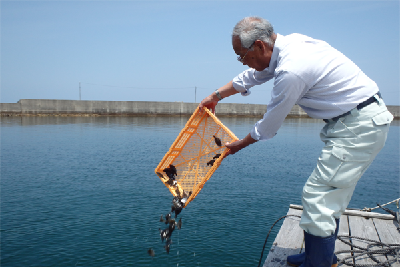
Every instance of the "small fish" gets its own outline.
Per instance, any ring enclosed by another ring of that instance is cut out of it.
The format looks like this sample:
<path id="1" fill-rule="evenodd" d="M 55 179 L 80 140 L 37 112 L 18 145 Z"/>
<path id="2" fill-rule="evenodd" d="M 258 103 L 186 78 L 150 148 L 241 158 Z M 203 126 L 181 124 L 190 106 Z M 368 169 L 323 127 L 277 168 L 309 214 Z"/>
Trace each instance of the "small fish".
<path id="1" fill-rule="evenodd" d="M 168 229 L 169 231 L 168 240 L 172 234 L 172 233 L 175 229 L 175 220 L 173 220 L 173 222 L 169 224 L 169 228 Z"/>
<path id="2" fill-rule="evenodd" d="M 176 177 L 177 175 L 177 170 L 175 166 L 171 164 L 169 165 L 171 170 L 174 174 Z"/>
<path id="3" fill-rule="evenodd" d="M 221 139 L 217 137 L 214 135 L 213 136 L 215 140 L 216 145 L 220 147 L 222 146 L 222 144 Z"/>
<path id="4" fill-rule="evenodd" d="M 177 218 L 177 216 L 181 213 L 182 209 L 183 208 L 176 208 L 174 212 L 175 212 L 175 218 Z"/>
<path id="5" fill-rule="evenodd" d="M 171 240 L 168 240 L 165 245 L 166 246 L 164 246 L 167 253 L 168 254 L 169 254 L 170 248 L 170 246 L 172 242 Z"/>
<path id="6" fill-rule="evenodd" d="M 175 180 L 175 177 L 173 173 L 168 172 L 167 175 L 170 179 Z"/>
<path id="7" fill-rule="evenodd" d="M 168 240 L 170 236 L 169 229 L 169 228 L 162 230 L 159 227 L 160 236 L 163 243 L 164 240 Z"/>
<path id="8" fill-rule="evenodd" d="M 181 199 L 181 202 L 183 206 L 184 206 L 188 199 L 188 197 L 185 197 Z"/>
<path id="9" fill-rule="evenodd" d="M 165 215 L 165 224 L 169 224 L 168 223 L 171 218 L 171 214 L 169 213 Z"/>
<path id="10" fill-rule="evenodd" d="M 159 222 L 160 220 L 160 222 L 164 222 L 163 215 L 161 215 Z"/>
<path id="11" fill-rule="evenodd" d="M 155 256 L 155 253 L 153 249 L 151 248 L 149 248 L 148 251 L 147 251 L 150 256 L 153 257 Z"/>
<path id="12" fill-rule="evenodd" d="M 173 206 L 177 209 L 178 208 L 182 208 L 183 206 L 181 200 L 181 198 L 180 198 L 176 196 L 175 196 L 172 201 Z"/>
<path id="13" fill-rule="evenodd" d="M 172 177 L 174 178 L 169 177 L 168 181 L 165 182 L 169 185 L 172 186 L 173 186 L 175 181 L 173 180 L 176 178 Z"/>
<path id="14" fill-rule="evenodd" d="M 180 192 L 178 186 L 175 191 L 178 197 L 180 197 Z"/>
<path id="15" fill-rule="evenodd" d="M 216 159 L 220 157 L 221 155 L 222 154 L 217 154 L 212 158 L 215 159 Z"/>
<path id="16" fill-rule="evenodd" d="M 174 224 L 175 226 L 175 219 L 170 219 L 169 222 L 170 225 Z"/>
<path id="17" fill-rule="evenodd" d="M 171 205 L 171 213 L 175 212 L 176 209 L 174 205 Z"/>
<path id="18" fill-rule="evenodd" d="M 169 225 L 169 227 L 163 230 L 162 231 L 159 227 L 160 236 L 163 243 L 164 240 L 169 240 L 175 228 L 175 220 L 174 223 Z"/>
<path id="19" fill-rule="evenodd" d="M 207 162 L 207 166 L 211 165 L 212 167 L 215 161 L 215 159 L 212 159 L 214 160 L 209 160 L 211 161 Z"/>
<path id="20" fill-rule="evenodd" d="M 171 212 L 175 212 L 175 217 L 176 219 L 178 215 L 179 215 L 183 208 L 183 204 L 185 203 L 182 203 L 182 199 L 181 199 L 178 197 L 174 197 L 172 201 Z"/>
<path id="21" fill-rule="evenodd" d="M 177 216 L 181 213 L 182 209 L 178 210 L 176 210 L 175 213 L 175 218 L 177 218 Z"/>
<path id="22" fill-rule="evenodd" d="M 180 230 L 182 226 L 182 222 L 181 218 L 180 218 L 177 224 L 178 231 L 179 230 Z"/>
<path id="23" fill-rule="evenodd" d="M 166 173 L 169 178 L 175 179 L 175 176 L 177 176 L 177 170 L 175 166 L 171 164 L 170 163 L 169 168 L 165 168 L 163 171 Z"/>

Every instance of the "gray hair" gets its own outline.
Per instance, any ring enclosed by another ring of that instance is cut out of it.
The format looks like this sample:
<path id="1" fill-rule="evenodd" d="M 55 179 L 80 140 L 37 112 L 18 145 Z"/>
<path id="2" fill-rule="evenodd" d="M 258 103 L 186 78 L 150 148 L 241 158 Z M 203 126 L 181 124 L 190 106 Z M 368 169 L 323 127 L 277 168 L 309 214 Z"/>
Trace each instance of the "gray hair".
<path id="1" fill-rule="evenodd" d="M 275 45 L 274 44 L 274 40 L 271 38 L 274 33 L 273 27 L 269 21 L 265 19 L 258 17 L 246 17 L 237 23 L 233 30 L 232 37 L 236 36 L 240 39 L 242 47 L 246 48 L 250 48 L 250 47 L 256 40 L 260 40 L 266 43 L 271 46 Z"/>

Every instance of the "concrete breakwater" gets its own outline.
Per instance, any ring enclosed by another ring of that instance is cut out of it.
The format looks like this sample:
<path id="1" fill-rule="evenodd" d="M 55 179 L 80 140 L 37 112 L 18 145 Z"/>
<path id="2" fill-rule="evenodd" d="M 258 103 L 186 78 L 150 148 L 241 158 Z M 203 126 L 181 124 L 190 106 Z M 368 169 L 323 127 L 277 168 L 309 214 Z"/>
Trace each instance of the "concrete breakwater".
<path id="1" fill-rule="evenodd" d="M 29 99 L 22 99 L 15 103 L 0 103 L 0 112 L 1 116 L 56 116 L 128 116 L 147 115 L 154 116 L 159 115 L 170 116 L 191 115 L 198 105 L 198 103 L 175 102 L 132 101 L 92 101 L 70 100 Z M 253 104 L 219 103 L 216 108 L 216 113 L 220 116 L 248 116 L 261 117 L 267 111 L 267 105 Z M 299 106 L 295 105 L 287 117 L 309 117 Z M 400 118 L 400 106 L 388 106 L 389 111 L 394 115 L 396 119 Z"/>

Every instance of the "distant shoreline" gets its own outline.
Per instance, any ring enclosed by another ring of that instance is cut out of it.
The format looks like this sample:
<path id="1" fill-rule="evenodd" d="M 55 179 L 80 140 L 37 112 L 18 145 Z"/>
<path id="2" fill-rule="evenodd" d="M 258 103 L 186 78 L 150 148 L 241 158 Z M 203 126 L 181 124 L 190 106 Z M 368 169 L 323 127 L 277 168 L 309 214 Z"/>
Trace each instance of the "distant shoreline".
<path id="1" fill-rule="evenodd" d="M 173 102 L 139 101 L 106 101 L 74 100 L 29 99 L 22 99 L 15 103 L 0 103 L 0 116 L 4 117 L 13 116 L 49 116 L 72 117 L 112 116 L 190 116 L 197 107 L 199 103 Z M 267 105 L 255 104 L 219 103 L 216 108 L 216 112 L 218 116 L 241 117 L 262 117 L 267 109 Z M 311 118 L 296 104 L 290 112 L 287 117 L 294 118 Z M 400 106 L 388 106 L 389 111 L 394 115 L 395 119 L 400 119 Z"/>

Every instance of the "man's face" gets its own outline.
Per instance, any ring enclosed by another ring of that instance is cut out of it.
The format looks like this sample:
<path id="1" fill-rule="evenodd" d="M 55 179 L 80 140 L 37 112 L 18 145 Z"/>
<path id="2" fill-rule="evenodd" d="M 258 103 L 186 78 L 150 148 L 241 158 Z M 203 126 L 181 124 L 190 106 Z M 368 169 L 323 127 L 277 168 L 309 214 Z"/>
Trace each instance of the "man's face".
<path id="1" fill-rule="evenodd" d="M 253 50 L 242 47 L 239 37 L 236 36 L 232 38 L 232 45 L 234 50 L 237 55 L 241 57 L 242 61 L 242 64 L 254 69 L 258 71 L 261 71 L 268 67 L 271 57 L 273 48 L 271 48 L 263 42 L 259 40 L 255 41 L 255 42 L 252 46 Z"/>

